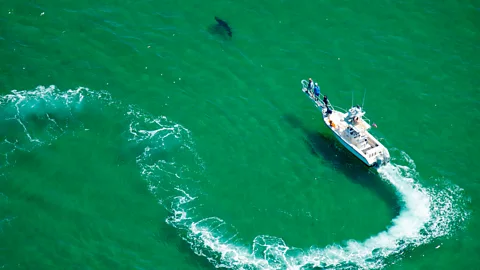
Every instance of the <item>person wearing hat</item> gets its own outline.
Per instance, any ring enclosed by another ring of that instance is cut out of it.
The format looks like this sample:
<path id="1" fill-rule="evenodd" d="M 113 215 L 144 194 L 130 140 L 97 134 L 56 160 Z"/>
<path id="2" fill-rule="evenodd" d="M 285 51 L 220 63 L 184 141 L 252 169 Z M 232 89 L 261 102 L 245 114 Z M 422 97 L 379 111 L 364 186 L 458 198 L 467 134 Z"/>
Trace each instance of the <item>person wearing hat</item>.
<path id="1" fill-rule="evenodd" d="M 307 88 L 307 92 L 310 93 L 314 86 L 313 80 L 310 78 L 309 77 Z"/>
<path id="2" fill-rule="evenodd" d="M 314 92 L 316 102 L 317 100 L 318 102 L 318 98 L 320 94 L 320 86 L 319 88 L 318 83 L 315 83 Z"/>

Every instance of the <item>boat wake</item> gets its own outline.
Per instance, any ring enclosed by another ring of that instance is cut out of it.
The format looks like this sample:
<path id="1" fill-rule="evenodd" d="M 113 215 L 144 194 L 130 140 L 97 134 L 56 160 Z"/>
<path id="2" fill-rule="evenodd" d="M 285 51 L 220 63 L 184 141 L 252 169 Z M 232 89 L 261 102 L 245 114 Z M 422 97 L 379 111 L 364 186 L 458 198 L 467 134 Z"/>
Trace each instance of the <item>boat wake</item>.
<path id="1" fill-rule="evenodd" d="M 185 240 L 189 242 L 197 254 L 206 257 L 217 266 L 238 269 L 306 269 L 320 267 L 378 269 L 394 262 L 408 251 L 418 246 L 429 243 L 438 238 L 450 235 L 455 230 L 461 227 L 468 215 L 462 208 L 465 202 L 461 194 L 462 190 L 458 186 L 449 185 L 438 189 L 438 187 L 424 188 L 415 180 L 418 176 L 414 169 L 413 160 L 407 159 L 411 166 L 405 166 L 389 164 L 379 168 L 378 172 L 382 179 L 394 186 L 399 197 L 402 209 L 398 217 L 393 220 L 390 227 L 362 242 L 355 240 L 349 240 L 345 245 L 333 244 L 323 248 L 312 247 L 308 249 L 303 249 L 287 246 L 281 238 L 267 235 L 260 235 L 255 238 L 251 247 L 242 246 L 234 242 L 228 236 L 211 229 L 227 225 L 220 218 L 207 218 L 196 222 L 189 218 L 188 211 L 183 205 L 195 199 L 188 196 L 180 198 L 173 208 L 177 214 L 176 218 L 168 220 L 173 226 L 186 229 L 189 233 Z M 402 155 L 407 158 L 406 154 Z"/>
<path id="2" fill-rule="evenodd" d="M 343 244 L 332 244 L 323 248 L 311 247 L 307 249 L 287 246 L 280 236 L 257 235 L 249 245 L 236 237 L 235 227 L 214 216 L 206 217 L 200 214 L 203 193 L 200 186 L 204 173 L 205 165 L 197 153 L 189 130 L 163 117 L 153 116 L 132 105 L 125 105 L 112 99 L 108 92 L 94 91 L 84 88 L 62 91 L 50 86 L 28 91 L 15 91 L 0 97 L 0 146 L 2 157 L 0 161 L 1 174 L 7 167 L 15 165 L 15 152 L 20 151 L 33 151 L 37 148 L 52 143 L 61 136 L 87 130 L 95 126 L 93 121 L 99 121 L 97 116 L 107 112 L 120 117 L 117 123 L 124 127 L 122 135 L 125 150 L 133 157 L 151 192 L 171 214 L 165 222 L 178 229 L 179 236 L 189 243 L 194 253 L 207 259 L 216 267 L 239 269 L 301 269 L 319 267 L 352 268 L 381 268 L 402 258 L 411 249 L 449 235 L 462 226 L 469 213 L 464 208 L 466 202 L 460 188 L 452 184 L 439 181 L 436 185 L 427 188 L 420 185 L 413 161 L 404 153 L 397 151 L 392 163 L 377 169 L 381 179 L 394 187 L 398 195 L 402 210 L 387 229 L 363 241 L 351 240 Z M 13 227 L 15 216 L 0 217 L 0 220 L 8 220 Z M 0 203 L 8 202 L 8 196 L 0 191 Z"/>

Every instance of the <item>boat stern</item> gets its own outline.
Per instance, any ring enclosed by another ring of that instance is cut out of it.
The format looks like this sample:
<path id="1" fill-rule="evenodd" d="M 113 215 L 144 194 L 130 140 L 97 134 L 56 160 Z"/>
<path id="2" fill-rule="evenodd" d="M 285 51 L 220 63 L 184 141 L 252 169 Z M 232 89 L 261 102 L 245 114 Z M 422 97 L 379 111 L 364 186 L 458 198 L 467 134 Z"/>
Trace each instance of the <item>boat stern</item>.
<path id="1" fill-rule="evenodd" d="M 383 166 L 388 164 L 389 162 L 390 164 L 390 155 L 387 149 L 385 147 L 382 152 L 382 154 L 377 156 L 377 159 L 374 166 L 377 167 Z"/>

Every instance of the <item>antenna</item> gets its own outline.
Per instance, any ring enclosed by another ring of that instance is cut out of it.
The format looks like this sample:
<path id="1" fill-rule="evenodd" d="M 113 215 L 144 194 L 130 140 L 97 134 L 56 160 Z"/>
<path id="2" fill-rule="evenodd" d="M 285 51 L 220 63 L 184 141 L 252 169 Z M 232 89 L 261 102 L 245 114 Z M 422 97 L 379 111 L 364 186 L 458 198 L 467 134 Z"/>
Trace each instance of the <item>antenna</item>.
<path id="1" fill-rule="evenodd" d="M 362 110 L 364 106 L 364 104 L 366 93 L 366 89 L 365 87 L 364 95 L 362 103 Z"/>
<path id="2" fill-rule="evenodd" d="M 354 93 L 352 89 L 352 106 L 350 107 L 353 107 Z"/>

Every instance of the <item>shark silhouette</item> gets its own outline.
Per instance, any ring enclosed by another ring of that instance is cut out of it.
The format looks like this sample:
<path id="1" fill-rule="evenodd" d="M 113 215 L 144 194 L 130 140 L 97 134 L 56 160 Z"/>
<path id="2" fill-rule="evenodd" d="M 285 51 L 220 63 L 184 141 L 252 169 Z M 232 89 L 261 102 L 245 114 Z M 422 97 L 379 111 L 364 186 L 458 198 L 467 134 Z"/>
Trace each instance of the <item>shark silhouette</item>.
<path id="1" fill-rule="evenodd" d="M 211 34 L 218 35 L 223 37 L 226 39 L 231 39 L 232 37 L 232 30 L 229 24 L 225 21 L 216 16 L 215 15 L 215 19 L 217 23 L 210 26 L 208 29 Z"/>

